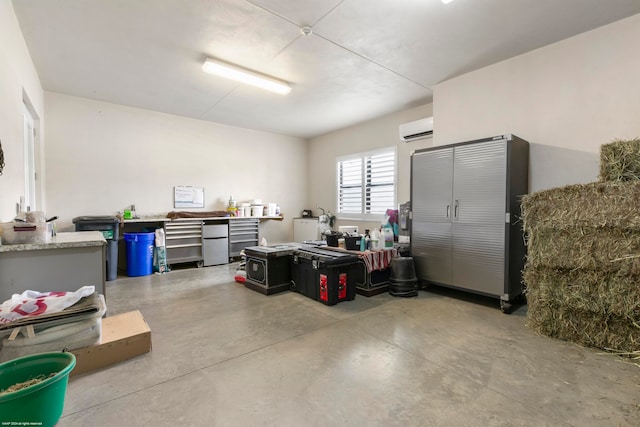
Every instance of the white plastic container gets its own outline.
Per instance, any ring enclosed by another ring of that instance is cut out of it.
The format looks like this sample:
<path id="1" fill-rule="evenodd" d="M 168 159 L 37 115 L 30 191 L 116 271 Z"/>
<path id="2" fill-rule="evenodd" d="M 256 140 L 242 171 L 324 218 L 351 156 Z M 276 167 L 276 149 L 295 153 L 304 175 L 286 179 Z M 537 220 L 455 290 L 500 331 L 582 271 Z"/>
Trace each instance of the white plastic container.
<path id="1" fill-rule="evenodd" d="M 254 217 L 262 217 L 263 212 L 263 208 L 264 209 L 262 205 L 258 206 L 252 206 L 251 209 L 251 216 Z"/>
<path id="2" fill-rule="evenodd" d="M 377 229 L 373 229 L 371 233 L 371 240 L 370 238 L 371 246 L 370 250 L 378 250 L 379 248 L 380 234 L 378 230 Z"/>
<path id="3" fill-rule="evenodd" d="M 277 214 L 277 204 L 275 203 L 268 203 L 268 209 L 267 216 L 276 216 Z"/>
<path id="4" fill-rule="evenodd" d="M 25 223 L 17 222 L 1 223 L 0 226 L 0 232 L 2 244 L 17 244 L 40 243 L 47 243 L 51 241 L 53 226 L 53 222 Z"/>

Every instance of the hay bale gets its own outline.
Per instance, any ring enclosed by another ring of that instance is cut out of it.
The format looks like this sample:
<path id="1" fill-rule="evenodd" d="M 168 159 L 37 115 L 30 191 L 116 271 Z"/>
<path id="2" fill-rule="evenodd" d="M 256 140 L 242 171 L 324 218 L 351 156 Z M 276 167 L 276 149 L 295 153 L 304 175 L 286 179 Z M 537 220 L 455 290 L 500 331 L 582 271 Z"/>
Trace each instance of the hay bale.
<path id="1" fill-rule="evenodd" d="M 548 267 L 567 269 L 584 269 L 597 270 L 604 274 L 612 272 L 619 272 L 627 274 L 640 274 L 640 230 L 632 230 L 617 228 L 572 227 L 561 229 L 540 228 L 528 235 L 527 240 L 527 264 L 533 268 Z"/>
<path id="2" fill-rule="evenodd" d="M 539 268 L 535 269 L 527 266 L 523 274 L 523 278 L 526 285 L 528 300 L 535 304 L 543 301 L 554 304 L 559 304 L 568 309 L 572 309 L 583 312 L 589 312 L 605 316 L 611 314 L 620 319 L 626 319 L 631 322 L 640 322 L 640 276 L 631 276 L 626 274 L 616 273 L 605 274 L 599 270 L 566 270 L 550 268 Z"/>
<path id="3" fill-rule="evenodd" d="M 611 143 L 602 145 L 600 151 L 600 171 L 599 178 L 601 182 L 616 181 L 636 181 L 640 180 L 640 139 L 635 139 L 629 140 L 615 140 Z"/>
<path id="4" fill-rule="evenodd" d="M 640 199 L 640 180 L 631 182 L 616 182 L 579 184 L 546 190 L 523 196 L 522 201 L 522 219 L 525 232 L 531 234 L 542 228 L 562 229 L 572 227 L 599 227 L 620 228 L 640 230 L 640 216 L 638 210 L 638 203 Z"/>
<path id="5" fill-rule="evenodd" d="M 601 176 L 609 182 L 572 185 L 543 191 L 524 196 L 522 200 L 522 219 L 527 238 L 527 264 L 523 275 L 528 301 L 527 325 L 538 333 L 588 346 L 628 353 L 640 352 L 640 213 L 638 209 L 640 198 L 640 140 L 618 142 L 603 147 L 602 156 Z"/>
<path id="6" fill-rule="evenodd" d="M 612 314 L 605 314 L 579 310 L 564 306 L 556 301 L 534 297 L 529 300 L 528 306 L 527 325 L 539 334 L 577 343 L 581 345 L 627 353 L 640 352 L 640 325 L 625 319 L 620 318 Z M 531 290 L 535 294 L 536 290 Z"/>

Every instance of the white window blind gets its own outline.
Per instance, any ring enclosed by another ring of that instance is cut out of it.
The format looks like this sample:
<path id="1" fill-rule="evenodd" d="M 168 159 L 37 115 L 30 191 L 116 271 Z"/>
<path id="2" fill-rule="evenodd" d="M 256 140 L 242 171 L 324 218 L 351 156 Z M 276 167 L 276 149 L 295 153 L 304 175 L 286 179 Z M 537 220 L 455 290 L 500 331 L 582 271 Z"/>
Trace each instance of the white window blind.
<path id="1" fill-rule="evenodd" d="M 392 209 L 395 205 L 396 185 L 396 154 L 395 149 L 386 149 L 379 151 L 360 154 L 346 158 L 338 159 L 337 165 L 338 179 L 338 213 L 347 214 L 384 214 L 387 209 Z"/>

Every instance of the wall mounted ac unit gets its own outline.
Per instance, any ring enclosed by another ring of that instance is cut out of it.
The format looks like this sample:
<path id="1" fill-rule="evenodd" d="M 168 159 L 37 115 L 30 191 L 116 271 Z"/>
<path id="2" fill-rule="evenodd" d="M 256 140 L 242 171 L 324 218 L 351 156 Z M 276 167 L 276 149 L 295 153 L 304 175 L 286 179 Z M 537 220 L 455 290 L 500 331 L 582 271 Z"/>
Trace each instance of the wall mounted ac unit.
<path id="1" fill-rule="evenodd" d="M 400 140 L 406 142 L 412 141 L 429 137 L 433 135 L 433 117 L 431 117 L 422 119 L 402 124 L 399 127 L 399 132 Z"/>

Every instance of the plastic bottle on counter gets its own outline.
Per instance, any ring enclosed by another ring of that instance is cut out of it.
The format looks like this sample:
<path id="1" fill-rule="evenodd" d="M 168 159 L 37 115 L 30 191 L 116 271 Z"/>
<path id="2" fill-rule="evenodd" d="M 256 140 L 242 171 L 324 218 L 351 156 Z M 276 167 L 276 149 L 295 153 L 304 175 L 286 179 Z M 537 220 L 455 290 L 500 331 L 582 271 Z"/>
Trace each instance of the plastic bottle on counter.
<path id="1" fill-rule="evenodd" d="M 383 247 L 386 248 L 393 248 L 394 236 L 393 228 L 388 224 L 386 226 L 382 228 L 382 232 L 384 243 Z"/>
<path id="2" fill-rule="evenodd" d="M 377 250 L 379 246 L 380 234 L 378 230 L 374 229 L 371 233 L 371 250 Z"/>

